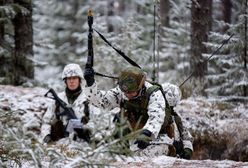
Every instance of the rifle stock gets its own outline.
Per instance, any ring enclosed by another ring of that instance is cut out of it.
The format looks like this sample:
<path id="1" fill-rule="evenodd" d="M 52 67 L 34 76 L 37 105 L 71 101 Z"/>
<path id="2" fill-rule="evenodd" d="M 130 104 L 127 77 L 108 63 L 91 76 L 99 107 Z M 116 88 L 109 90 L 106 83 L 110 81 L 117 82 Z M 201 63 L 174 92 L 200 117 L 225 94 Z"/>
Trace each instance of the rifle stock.
<path id="1" fill-rule="evenodd" d="M 76 114 L 75 116 L 74 110 L 70 107 L 68 107 L 66 103 L 61 99 L 58 96 L 54 90 L 55 89 L 50 88 L 52 89 L 49 89 L 47 93 L 44 96 L 55 100 L 56 101 L 56 105 L 57 104 L 64 110 L 63 112 L 58 114 L 60 116 L 66 115 L 68 118 L 68 120 L 73 119 L 77 119 Z M 49 97 L 48 94 L 51 93 L 53 97 Z"/>

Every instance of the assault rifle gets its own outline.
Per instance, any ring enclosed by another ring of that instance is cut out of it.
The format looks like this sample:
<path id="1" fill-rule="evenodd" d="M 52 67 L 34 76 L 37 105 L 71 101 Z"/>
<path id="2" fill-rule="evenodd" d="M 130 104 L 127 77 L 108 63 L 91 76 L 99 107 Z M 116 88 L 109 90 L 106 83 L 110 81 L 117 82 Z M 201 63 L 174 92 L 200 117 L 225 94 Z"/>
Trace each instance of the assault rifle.
<path id="1" fill-rule="evenodd" d="M 50 88 L 52 89 L 49 89 L 47 93 L 44 96 L 52 99 L 55 100 L 56 104 L 62 108 L 63 110 L 64 111 L 55 115 L 60 116 L 64 116 L 65 114 L 68 118 L 68 120 L 73 119 L 77 119 L 76 114 L 75 116 L 74 110 L 70 107 L 68 107 L 66 103 L 58 97 L 58 96 L 54 90 L 55 89 Z M 53 97 L 50 97 L 47 95 L 52 94 Z"/>
<path id="2" fill-rule="evenodd" d="M 54 90 L 52 88 L 48 90 L 48 91 L 44 96 L 55 100 L 56 105 L 57 105 L 63 109 L 63 112 L 57 112 L 56 115 L 58 117 L 66 115 L 67 117 L 68 122 L 65 128 L 65 130 L 63 124 L 59 119 L 56 127 L 56 125 L 52 126 L 52 128 L 51 132 L 53 140 L 57 140 L 69 135 L 65 135 L 74 131 L 76 132 L 78 137 L 85 140 L 85 141 L 89 142 L 91 132 L 88 130 L 83 128 L 83 124 L 81 120 L 77 119 L 77 118 L 72 107 L 68 107 L 66 103 L 58 97 L 58 96 Z M 57 134 L 60 132 L 63 130 L 63 134 L 58 136 Z M 47 96 L 51 93 L 53 97 Z"/>

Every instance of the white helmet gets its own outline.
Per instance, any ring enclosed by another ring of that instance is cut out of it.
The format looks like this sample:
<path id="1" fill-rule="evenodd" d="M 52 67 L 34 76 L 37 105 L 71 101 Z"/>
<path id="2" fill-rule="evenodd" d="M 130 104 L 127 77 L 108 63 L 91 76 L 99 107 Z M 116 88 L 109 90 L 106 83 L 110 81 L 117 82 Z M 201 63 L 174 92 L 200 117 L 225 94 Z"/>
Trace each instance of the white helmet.
<path id="1" fill-rule="evenodd" d="M 82 79 L 83 79 L 83 74 L 82 70 L 78 64 L 70 63 L 72 64 L 67 64 L 64 68 L 63 72 L 62 73 L 62 77 L 63 81 L 66 77 L 70 77 L 77 76 Z"/>
<path id="2" fill-rule="evenodd" d="M 168 83 L 164 83 L 162 86 L 164 90 L 166 98 L 168 102 L 169 106 L 176 106 L 179 102 L 181 98 L 181 91 L 178 86 Z"/>

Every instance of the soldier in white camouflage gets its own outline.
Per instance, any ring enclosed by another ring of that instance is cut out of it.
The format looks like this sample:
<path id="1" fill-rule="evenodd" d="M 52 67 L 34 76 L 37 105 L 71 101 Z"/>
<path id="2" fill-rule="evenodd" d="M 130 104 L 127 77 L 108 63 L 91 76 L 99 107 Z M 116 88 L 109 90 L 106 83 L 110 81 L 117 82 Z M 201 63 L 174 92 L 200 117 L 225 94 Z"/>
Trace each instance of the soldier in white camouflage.
<path id="1" fill-rule="evenodd" d="M 65 102 L 68 106 L 72 107 L 76 117 L 81 120 L 82 124 L 84 124 L 84 129 L 76 129 L 73 136 L 74 140 L 78 139 L 79 140 L 81 139 L 87 142 L 91 141 L 90 140 L 91 130 L 86 126 L 90 125 L 89 120 L 91 106 L 89 106 L 87 99 L 83 92 L 81 85 L 83 78 L 83 72 L 78 64 L 71 63 L 65 66 L 62 75 L 62 80 L 64 80 L 66 86 L 64 91 L 58 94 L 58 97 Z M 62 110 L 58 105 L 54 103 L 53 105 L 49 107 L 43 117 L 41 131 L 41 137 L 43 142 L 47 143 L 51 142 L 56 141 L 62 138 L 68 137 L 70 133 L 66 132 L 66 125 L 69 123 L 67 115 L 59 116 L 55 114 L 62 113 L 63 108 Z"/>
<path id="2" fill-rule="evenodd" d="M 188 130 L 188 124 L 185 119 L 182 118 L 179 114 L 174 111 L 174 107 L 180 102 L 181 98 L 181 92 L 179 87 L 175 85 L 168 83 L 164 83 L 162 86 L 163 89 L 165 94 L 166 100 L 168 104 L 167 105 L 171 108 L 169 108 L 171 116 L 173 121 L 174 127 L 174 133 L 173 138 L 174 136 L 174 141 L 173 145 L 175 146 L 177 150 L 177 154 L 182 158 L 189 159 L 192 157 L 193 147 L 193 139 L 189 131 Z M 179 133 L 177 136 L 174 134 Z"/>
<path id="3" fill-rule="evenodd" d="M 174 136 L 174 128 L 170 133 L 168 132 L 173 126 L 174 117 L 166 116 L 167 113 L 165 113 L 166 106 L 175 106 L 176 103 L 178 103 L 181 97 L 179 87 L 175 88 L 173 84 L 169 86 L 165 95 L 169 98 L 166 104 L 163 93 L 160 89 L 156 89 L 149 93 L 150 88 L 154 85 L 146 81 L 146 74 L 140 69 L 135 67 L 131 67 L 121 72 L 119 76 L 118 87 L 111 89 L 108 91 L 98 90 L 97 85 L 94 79 L 94 70 L 91 68 L 86 68 L 84 73 L 84 77 L 86 81 L 87 85 L 85 88 L 85 93 L 88 98 L 95 106 L 110 110 L 117 107 L 120 107 L 120 114 L 115 117 L 116 121 L 120 120 L 119 116 L 123 116 L 127 121 L 128 131 L 124 131 L 126 134 L 130 132 L 139 130 L 140 134 L 134 141 L 138 148 L 142 150 L 147 149 L 151 149 L 153 148 L 150 142 L 155 139 L 159 139 L 161 134 L 172 134 L 169 136 Z M 178 143 L 180 141 L 183 146 L 181 149 L 182 151 L 181 157 L 186 159 L 190 159 L 192 155 L 193 150 L 192 143 L 192 137 L 189 133 L 183 126 L 182 123 L 180 127 L 181 135 L 178 139 Z M 118 135 L 115 137 L 121 137 L 124 135 Z M 180 116 L 177 116 L 176 119 L 180 119 Z M 169 155 L 168 152 L 164 153 L 163 154 Z"/>

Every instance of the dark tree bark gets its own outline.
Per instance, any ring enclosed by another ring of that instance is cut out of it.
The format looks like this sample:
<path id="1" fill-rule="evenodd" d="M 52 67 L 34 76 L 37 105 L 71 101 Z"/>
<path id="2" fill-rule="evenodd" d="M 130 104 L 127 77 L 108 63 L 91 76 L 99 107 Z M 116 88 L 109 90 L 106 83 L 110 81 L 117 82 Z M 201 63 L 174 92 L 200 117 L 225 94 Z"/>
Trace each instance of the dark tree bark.
<path id="1" fill-rule="evenodd" d="M 207 42 L 208 40 L 208 33 L 211 27 L 211 22 L 212 0 L 194 0 L 193 2 L 192 0 L 191 13 L 191 57 L 190 62 L 192 69 L 194 72 L 193 77 L 195 77 L 196 81 L 192 82 L 196 85 L 200 85 L 198 84 L 204 85 L 204 77 L 207 71 L 207 63 L 204 59 L 202 55 L 203 53 L 207 53 L 207 49 L 204 45 L 203 42 Z M 205 86 L 203 86 L 203 88 L 199 90 L 197 94 L 203 94 Z"/>
<path id="2" fill-rule="evenodd" d="M 170 7 L 169 0 L 160 0 L 160 13 L 162 27 L 163 26 L 169 27 L 169 13 Z"/>
<path id="3" fill-rule="evenodd" d="M 4 39 L 5 30 L 3 29 L 5 29 L 5 25 L 4 21 L 5 19 L 5 15 L 2 13 L 0 13 L 0 20 L 1 18 L 0 23 L 0 48 L 1 48 L 0 50 L 6 50 L 6 47 Z M 0 57 L 0 77 L 5 77 L 7 72 L 8 72 L 8 69 L 6 56 L 6 52 L 1 52 Z M 0 0 L 0 6 L 3 6 L 7 4 L 8 3 L 4 0 Z"/>
<path id="4" fill-rule="evenodd" d="M 109 2 L 108 7 L 108 16 L 111 18 L 113 15 L 114 17 L 114 1 L 110 1 L 112 2 Z M 114 27 L 112 23 L 111 24 L 111 19 L 108 21 L 108 32 L 113 32 L 114 31 Z"/>
<path id="5" fill-rule="evenodd" d="M 127 2 L 122 0 L 119 2 L 119 15 L 122 15 L 125 11 L 126 10 L 126 6 Z"/>
<path id="6" fill-rule="evenodd" d="M 18 11 L 17 15 L 16 16 L 13 20 L 14 28 L 15 36 L 14 34 L 15 46 L 15 51 L 13 57 L 13 73 L 12 84 L 17 85 L 21 84 L 27 80 L 28 79 L 33 79 L 34 77 L 34 66 L 32 61 L 33 55 L 33 38 L 32 17 L 32 1 L 30 0 L 15 0 L 14 3 L 18 4 L 26 8 L 29 12 L 29 13 L 24 15 L 21 11 Z"/>
<path id="7" fill-rule="evenodd" d="M 248 37 L 247 32 L 248 29 L 247 28 L 248 24 L 247 26 L 248 20 L 247 22 L 247 17 L 245 17 L 244 26 L 244 35 L 245 33 L 244 42 L 243 56 L 244 60 L 244 71 L 246 72 L 248 71 L 247 68 L 247 47 L 248 43 L 247 42 L 248 38 L 246 37 Z M 248 86 L 246 85 L 244 85 L 243 88 L 243 96 L 246 97 L 248 96 Z M 247 15 L 248 1 L 248 0 L 245 0 L 245 10 L 244 14 Z"/>
<path id="8" fill-rule="evenodd" d="M 4 32 L 5 34 L 4 27 L 5 29 L 4 24 L 4 20 L 3 22 L 4 17 L 3 14 L 2 16 L 0 12 L 0 20 L 1 18 L 0 23 L 0 51 L 4 46 L 3 47 L 4 37 Z M 6 76 L 6 71 L 5 69 L 6 65 L 6 61 L 5 56 L 4 54 L 0 54 L 0 66 L 1 64 L 0 73 L 0 77 L 2 77 Z M 2 6 L 6 4 L 5 0 L 1 0 L 0 2 L 0 6 Z"/>
<path id="9" fill-rule="evenodd" d="M 2 20 L 0 20 L 0 39 L 3 40 L 4 34 L 4 21 Z M 0 0 L 0 6 L 6 5 L 5 4 L 5 0 Z M 2 16 L 0 12 L 0 18 L 3 19 L 3 14 Z"/>
<path id="10" fill-rule="evenodd" d="M 231 0 L 223 0 L 221 1 L 222 5 L 222 20 L 226 23 L 231 23 L 232 8 L 232 4 Z M 222 28 L 221 32 L 222 30 L 222 33 L 225 33 L 226 31 L 229 27 L 230 26 L 226 25 Z"/>
<path id="11" fill-rule="evenodd" d="M 2 40 L 4 36 L 4 24 L 3 20 L 0 20 L 0 39 Z M 0 2 L 0 6 L 3 6 L 5 2 L 3 1 L 5 0 L 1 0 Z M 0 18 L 3 19 L 3 17 L 0 12 Z"/>
<path id="12" fill-rule="evenodd" d="M 248 24 L 247 26 L 248 21 L 246 20 L 248 20 L 246 16 L 245 19 L 244 28 L 245 34 L 245 38 L 244 42 L 245 40 L 244 51 L 244 69 L 248 70 L 247 69 L 247 44 L 248 46 L 247 39 L 248 41 L 247 35 L 248 37 L 247 33 L 248 27 L 247 29 Z M 246 10 L 248 7 L 248 0 L 246 0 L 245 3 L 245 8 Z M 245 10 L 245 15 L 247 15 L 247 11 Z"/>

